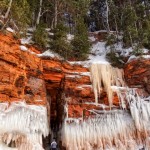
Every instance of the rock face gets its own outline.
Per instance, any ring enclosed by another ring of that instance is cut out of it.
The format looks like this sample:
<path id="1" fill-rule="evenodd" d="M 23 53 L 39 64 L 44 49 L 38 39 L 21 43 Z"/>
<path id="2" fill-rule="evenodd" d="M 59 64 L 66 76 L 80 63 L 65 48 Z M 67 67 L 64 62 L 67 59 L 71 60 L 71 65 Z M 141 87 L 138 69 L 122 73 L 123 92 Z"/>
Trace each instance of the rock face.
<path id="1" fill-rule="evenodd" d="M 138 87 L 145 90 L 146 92 L 150 94 L 150 60 L 148 59 L 141 58 L 137 60 L 134 60 L 132 61 L 127 64 L 126 65 L 124 69 L 125 75 L 125 79 L 127 83 L 130 87 Z"/>
<path id="2" fill-rule="evenodd" d="M 1 39 L 0 42 L 0 100 L 1 102 L 8 101 L 6 102 L 19 101 L 25 101 L 29 104 L 33 104 L 40 105 L 38 104 L 46 105 L 47 99 L 50 103 L 51 107 L 51 117 L 56 117 L 57 113 L 58 105 L 62 105 L 61 108 L 65 104 L 67 105 L 69 110 L 68 115 L 71 117 L 80 117 L 88 110 L 93 109 L 97 109 L 97 105 L 93 104 L 95 101 L 94 93 L 92 88 L 92 84 L 90 80 L 90 73 L 89 69 L 77 64 L 71 64 L 54 58 L 50 58 L 42 57 L 40 58 L 36 56 L 37 50 L 36 48 L 27 46 L 28 51 L 22 51 L 20 42 L 11 35 L 0 34 Z M 144 87 L 146 92 L 150 93 L 150 84 L 149 80 L 150 76 L 150 60 L 141 59 L 132 61 L 126 65 L 124 69 L 125 73 L 125 78 L 128 85 L 132 87 L 137 86 Z M 108 99 L 106 93 L 102 91 L 101 97 L 99 97 L 99 103 L 104 104 L 108 106 Z M 113 104 L 118 108 L 119 102 L 116 94 L 114 97 Z M 32 51 L 35 54 L 31 54 Z"/>
<path id="3" fill-rule="evenodd" d="M 13 35 L 6 35 L 0 34 L 1 39 L 0 42 L 0 101 L 3 102 L 8 101 L 6 102 L 19 101 L 25 101 L 29 104 L 34 104 L 38 105 L 39 104 L 46 105 L 46 95 L 45 84 L 43 78 L 43 70 L 42 63 L 41 59 L 27 51 L 27 52 L 21 50 L 19 41 L 15 40 L 12 36 Z M 30 46 L 28 49 L 30 50 Z"/>
<path id="4" fill-rule="evenodd" d="M 99 98 L 99 103 L 103 105 L 101 107 L 96 105 L 95 102 L 94 91 L 93 93 L 92 84 L 90 78 L 90 73 L 89 69 L 82 66 L 78 64 L 72 64 L 58 60 L 54 59 L 43 58 L 42 63 L 43 61 L 43 72 L 46 85 L 47 93 L 50 95 L 51 99 L 51 120 L 54 116 L 54 118 L 57 116 L 62 116 L 64 112 L 62 112 L 58 115 L 59 112 L 63 110 L 65 104 L 68 109 L 68 117 L 74 118 L 78 118 L 86 116 L 89 116 L 90 114 L 89 110 L 96 109 L 103 110 L 105 106 L 105 110 L 109 109 L 109 104 L 106 92 L 102 92 L 100 97 Z M 115 108 L 120 106 L 119 105 L 119 101 L 117 95 L 114 95 L 113 104 Z M 57 108 L 58 109 L 57 114 L 56 112 Z"/>

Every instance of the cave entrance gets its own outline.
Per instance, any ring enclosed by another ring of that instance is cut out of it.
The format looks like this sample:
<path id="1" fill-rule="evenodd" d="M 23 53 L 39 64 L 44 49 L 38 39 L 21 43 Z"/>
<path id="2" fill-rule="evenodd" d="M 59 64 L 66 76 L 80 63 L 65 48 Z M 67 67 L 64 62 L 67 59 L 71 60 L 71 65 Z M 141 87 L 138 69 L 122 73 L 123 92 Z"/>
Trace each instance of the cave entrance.
<path id="1" fill-rule="evenodd" d="M 64 82 L 62 81 L 61 80 L 60 84 L 55 84 L 55 87 L 53 85 L 53 88 L 48 88 L 51 86 L 47 86 L 47 91 L 48 111 L 48 115 L 49 123 L 50 133 L 48 137 L 44 138 L 43 139 L 43 147 L 47 150 L 49 150 L 51 142 L 52 142 L 53 138 L 55 138 L 58 145 L 59 149 L 62 149 L 61 142 L 61 135 L 60 133 L 64 116 L 64 98 L 63 94 L 64 88 L 63 89 L 64 85 L 63 87 Z M 59 86 L 56 87 L 56 85 L 57 85 Z"/>

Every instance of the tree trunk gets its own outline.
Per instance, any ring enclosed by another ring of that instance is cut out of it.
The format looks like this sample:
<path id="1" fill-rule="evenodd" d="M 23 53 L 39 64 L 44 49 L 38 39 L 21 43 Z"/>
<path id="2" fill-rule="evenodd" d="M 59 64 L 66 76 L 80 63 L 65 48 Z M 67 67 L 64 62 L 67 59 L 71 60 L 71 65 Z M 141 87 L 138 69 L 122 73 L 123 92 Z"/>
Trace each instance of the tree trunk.
<path id="1" fill-rule="evenodd" d="M 57 0 L 55 0 L 55 8 L 54 21 L 54 27 L 56 28 L 58 20 L 58 4 Z"/>
<path id="2" fill-rule="evenodd" d="M 106 1 L 106 9 L 107 7 L 106 12 L 106 18 L 107 28 L 107 32 L 110 32 L 109 21 L 109 9 L 107 0 Z"/>
<path id="3" fill-rule="evenodd" d="M 36 24 L 37 26 L 39 24 L 41 15 L 42 8 L 42 4 L 43 0 L 40 0 L 40 5 L 38 14 Z"/>
<path id="4" fill-rule="evenodd" d="M 4 18 L 8 18 L 8 14 L 9 15 L 12 4 L 12 0 L 10 0 L 8 8 L 6 13 L 5 14 Z"/>
<path id="5" fill-rule="evenodd" d="M 129 32 L 130 43 L 133 50 L 133 43 L 131 33 Z"/>
<path id="6" fill-rule="evenodd" d="M 53 29 L 54 29 L 54 17 L 51 22 L 50 28 Z"/>
<path id="7" fill-rule="evenodd" d="M 117 34 L 119 34 L 118 29 L 117 20 L 115 15 L 115 25 L 117 38 L 117 44 L 118 42 L 119 35 Z"/>

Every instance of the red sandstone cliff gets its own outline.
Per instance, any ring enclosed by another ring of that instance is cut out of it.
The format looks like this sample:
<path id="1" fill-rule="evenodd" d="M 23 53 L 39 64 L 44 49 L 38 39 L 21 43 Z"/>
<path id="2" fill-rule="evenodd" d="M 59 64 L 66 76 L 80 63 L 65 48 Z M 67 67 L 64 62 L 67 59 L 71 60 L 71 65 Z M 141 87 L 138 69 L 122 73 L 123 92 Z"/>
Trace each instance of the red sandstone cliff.
<path id="1" fill-rule="evenodd" d="M 69 117 L 81 117 L 90 115 L 90 112 L 86 110 L 97 109 L 104 109 L 101 107 L 97 107 L 96 105 L 92 104 L 95 100 L 94 95 L 92 88 L 92 84 L 90 80 L 90 73 L 88 68 L 83 67 L 80 65 L 71 65 L 70 63 L 53 58 L 49 58 L 43 57 L 39 58 L 36 54 L 38 51 L 33 47 L 27 46 L 29 51 L 22 51 L 20 48 L 20 42 L 12 37 L 14 36 L 9 34 L 5 35 L 0 33 L 0 97 L 0 101 L 9 101 L 7 102 L 16 101 L 21 101 L 25 100 L 29 104 L 33 104 L 40 105 L 38 104 L 46 105 L 48 99 L 50 103 L 51 107 L 51 118 L 56 118 L 57 114 L 62 114 L 59 116 L 63 116 L 64 106 L 67 102 L 68 108 Z M 141 86 L 145 88 L 145 91 L 150 92 L 150 82 L 149 84 L 150 72 L 149 68 L 150 66 L 150 61 L 148 60 L 142 59 L 137 61 L 135 60 L 130 63 L 126 64 L 125 69 L 125 78 L 129 86 Z M 108 105 L 108 99 L 104 91 L 99 99 L 99 103 L 102 104 Z M 119 102 L 117 97 L 118 96 L 114 95 L 113 104 L 116 107 L 118 107 Z M 31 50 L 35 52 L 35 54 L 30 54 Z"/>
<path id="2" fill-rule="evenodd" d="M 41 104 L 45 105 L 46 103 L 45 80 L 44 82 L 43 78 L 43 71 L 42 62 L 40 58 L 39 58 L 35 55 L 28 52 L 25 52 L 20 49 L 20 43 L 19 41 L 14 39 L 12 35 L 8 35 L 0 34 L 0 86 L 0 101 L 9 101 L 7 102 L 16 101 L 21 101 L 25 100 L 27 103 L 32 104 Z M 29 47 L 29 51 L 31 48 L 33 52 L 33 48 Z"/>

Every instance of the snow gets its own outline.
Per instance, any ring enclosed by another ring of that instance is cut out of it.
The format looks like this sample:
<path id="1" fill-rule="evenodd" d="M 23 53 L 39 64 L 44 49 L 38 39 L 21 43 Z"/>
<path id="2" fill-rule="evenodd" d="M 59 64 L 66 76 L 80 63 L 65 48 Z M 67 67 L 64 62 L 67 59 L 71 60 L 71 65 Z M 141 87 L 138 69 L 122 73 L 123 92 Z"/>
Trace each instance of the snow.
<path id="1" fill-rule="evenodd" d="M 106 50 L 105 45 L 106 43 L 104 42 L 98 42 L 91 47 L 91 51 L 90 53 L 87 61 L 73 61 L 75 62 L 71 61 L 69 62 L 70 64 L 75 65 L 75 64 L 77 65 L 81 65 L 88 68 L 88 67 L 92 66 L 90 65 L 94 63 L 105 64 L 109 64 L 109 63 L 106 59 L 106 57 L 105 59 L 107 48 Z"/>
<path id="2" fill-rule="evenodd" d="M 142 57 L 146 59 L 150 59 L 150 55 L 143 55 Z"/>
<path id="3" fill-rule="evenodd" d="M 80 75 L 85 76 L 91 76 L 91 73 L 89 72 L 83 72 L 81 73 L 80 74 Z"/>
<path id="4" fill-rule="evenodd" d="M 54 33 L 50 32 L 47 33 L 52 36 L 54 35 Z"/>
<path id="5" fill-rule="evenodd" d="M 67 40 L 69 41 L 73 40 L 74 36 L 75 35 L 69 34 L 67 34 Z"/>
<path id="6" fill-rule="evenodd" d="M 73 75 L 86 76 L 91 76 L 91 73 L 89 72 L 66 72 L 69 74 Z"/>
<path id="7" fill-rule="evenodd" d="M 5 29 L 8 31 L 14 33 L 15 31 L 11 28 L 9 27 Z"/>
<path id="8" fill-rule="evenodd" d="M 92 42 L 96 41 L 95 40 L 94 36 L 89 36 L 89 40 Z"/>
<path id="9" fill-rule="evenodd" d="M 21 40 L 21 44 L 23 45 L 26 44 L 30 44 L 31 42 L 32 36 L 29 36 L 26 38 L 19 39 Z"/>
<path id="10" fill-rule="evenodd" d="M 81 76 L 77 75 L 67 75 L 64 77 L 71 78 L 81 78 Z"/>
<path id="11" fill-rule="evenodd" d="M 45 52 L 41 54 L 37 54 L 38 57 L 46 57 L 57 58 L 61 60 L 62 58 L 57 54 L 49 50 L 45 51 Z"/>
<path id="12" fill-rule="evenodd" d="M 150 55 L 143 55 L 139 56 L 131 55 L 128 60 L 127 63 L 128 63 L 134 60 L 142 58 L 146 59 L 150 59 Z"/>
<path id="13" fill-rule="evenodd" d="M 48 32 L 52 31 L 51 30 L 51 28 L 46 28 L 45 30 Z"/>
<path id="14" fill-rule="evenodd" d="M 92 85 L 79 85 L 81 86 L 77 86 L 77 88 L 83 89 L 84 88 L 92 88 Z"/>
<path id="15" fill-rule="evenodd" d="M 25 46 L 21 45 L 20 48 L 22 51 L 28 51 L 28 48 Z"/>
<path id="16" fill-rule="evenodd" d="M 30 32 L 34 32 L 35 30 L 34 26 L 33 28 L 28 28 L 29 33 Z"/>

